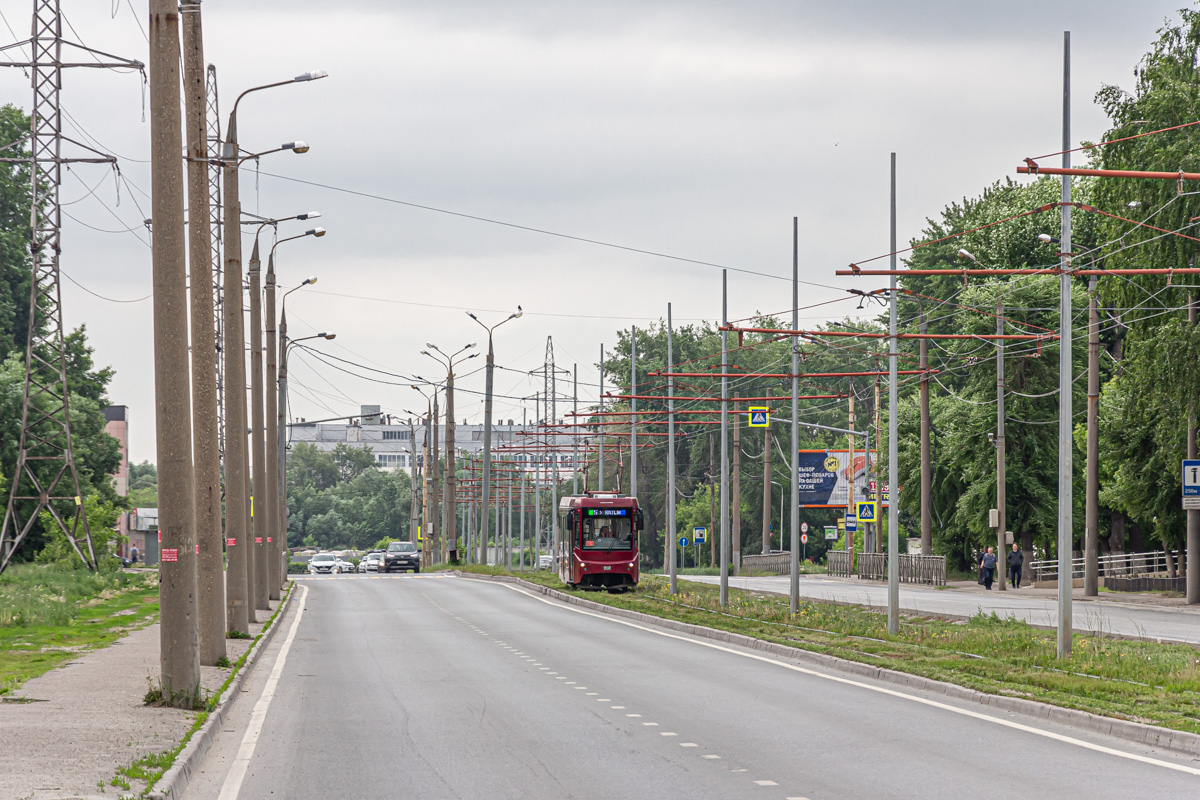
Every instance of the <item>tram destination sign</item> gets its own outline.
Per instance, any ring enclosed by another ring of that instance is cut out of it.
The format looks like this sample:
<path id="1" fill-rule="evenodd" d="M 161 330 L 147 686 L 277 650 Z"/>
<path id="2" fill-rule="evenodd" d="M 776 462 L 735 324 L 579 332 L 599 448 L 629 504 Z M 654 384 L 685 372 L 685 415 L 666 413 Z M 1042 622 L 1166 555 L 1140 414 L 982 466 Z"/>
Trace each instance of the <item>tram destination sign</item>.
<path id="1" fill-rule="evenodd" d="M 584 517 L 628 517 L 630 514 L 630 509 L 626 508 L 586 508 L 584 511 Z"/>

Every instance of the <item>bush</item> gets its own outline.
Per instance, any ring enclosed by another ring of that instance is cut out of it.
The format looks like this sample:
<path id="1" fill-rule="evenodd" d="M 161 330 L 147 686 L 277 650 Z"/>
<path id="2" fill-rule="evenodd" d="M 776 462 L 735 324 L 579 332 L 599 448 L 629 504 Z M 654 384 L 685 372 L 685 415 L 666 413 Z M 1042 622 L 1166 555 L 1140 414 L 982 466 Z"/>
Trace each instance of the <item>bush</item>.
<path id="1" fill-rule="evenodd" d="M 289 562 L 287 568 L 287 574 L 305 574 L 308 570 L 308 563 Z"/>

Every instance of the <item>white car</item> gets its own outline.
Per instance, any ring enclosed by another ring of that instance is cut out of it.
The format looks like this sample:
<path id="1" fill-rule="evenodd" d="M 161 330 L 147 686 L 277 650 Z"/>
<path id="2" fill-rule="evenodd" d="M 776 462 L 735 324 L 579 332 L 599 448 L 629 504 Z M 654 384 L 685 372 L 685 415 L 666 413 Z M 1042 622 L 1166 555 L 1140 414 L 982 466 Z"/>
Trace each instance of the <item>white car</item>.
<path id="1" fill-rule="evenodd" d="M 339 557 L 337 560 L 337 572 L 342 573 L 355 573 L 355 565 L 349 561 Z"/>
<path id="2" fill-rule="evenodd" d="M 335 555 L 331 553 L 317 553 L 310 558 L 308 565 L 308 570 L 309 574 L 335 574 L 341 571 L 339 565 L 340 559 Z"/>

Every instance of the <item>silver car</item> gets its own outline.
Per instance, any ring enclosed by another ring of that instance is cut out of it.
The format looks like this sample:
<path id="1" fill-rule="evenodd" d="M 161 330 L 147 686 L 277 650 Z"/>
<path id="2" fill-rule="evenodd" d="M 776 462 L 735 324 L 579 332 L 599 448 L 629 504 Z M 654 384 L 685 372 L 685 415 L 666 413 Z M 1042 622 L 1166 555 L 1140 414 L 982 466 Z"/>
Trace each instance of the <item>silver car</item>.
<path id="1" fill-rule="evenodd" d="M 335 574 L 341 571 L 339 567 L 339 560 L 337 556 L 331 553 L 317 553 L 310 558 L 307 571 L 311 574 Z"/>

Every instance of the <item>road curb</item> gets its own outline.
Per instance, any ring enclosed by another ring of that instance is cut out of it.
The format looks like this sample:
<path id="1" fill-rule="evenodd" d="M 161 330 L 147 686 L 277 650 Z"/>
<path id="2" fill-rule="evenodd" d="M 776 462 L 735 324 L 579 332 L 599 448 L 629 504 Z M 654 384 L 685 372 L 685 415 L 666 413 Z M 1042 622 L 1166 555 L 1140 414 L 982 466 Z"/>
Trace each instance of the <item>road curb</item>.
<path id="1" fill-rule="evenodd" d="M 206 754 L 239 694 L 244 680 L 273 636 L 294 595 L 296 586 L 294 582 L 276 610 L 269 625 L 247 653 L 246 659 L 220 697 L 214 709 L 180 752 L 172 765 L 155 784 L 147 796 L 151 800 L 173 800 L 181 796 L 186 788 L 194 771 Z"/>
<path id="2" fill-rule="evenodd" d="M 1163 748 L 1187 755 L 1200 756 L 1200 735 L 1090 713 L 1020 698 L 991 694 L 945 682 L 766 641 L 748 636 L 605 605 L 512 577 L 456 572 L 463 577 L 516 584 L 559 601 L 649 625 L 768 653 L 862 677 L 929 692 L 1091 732 L 1099 733 L 1150 746 Z"/>

